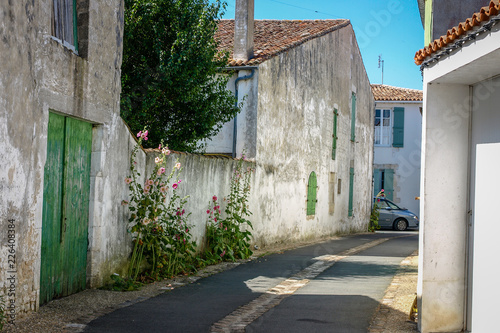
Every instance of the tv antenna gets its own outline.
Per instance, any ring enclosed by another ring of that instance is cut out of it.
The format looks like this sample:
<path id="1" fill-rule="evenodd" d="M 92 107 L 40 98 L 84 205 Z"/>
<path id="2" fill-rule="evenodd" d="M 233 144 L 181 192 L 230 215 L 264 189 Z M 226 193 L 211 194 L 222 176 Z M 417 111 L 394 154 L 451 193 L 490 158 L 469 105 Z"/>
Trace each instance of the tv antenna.
<path id="1" fill-rule="evenodd" d="M 383 86 L 384 67 L 384 60 L 382 60 L 382 55 L 380 54 L 378 58 L 378 68 L 382 68 L 382 83 L 381 83 Z"/>

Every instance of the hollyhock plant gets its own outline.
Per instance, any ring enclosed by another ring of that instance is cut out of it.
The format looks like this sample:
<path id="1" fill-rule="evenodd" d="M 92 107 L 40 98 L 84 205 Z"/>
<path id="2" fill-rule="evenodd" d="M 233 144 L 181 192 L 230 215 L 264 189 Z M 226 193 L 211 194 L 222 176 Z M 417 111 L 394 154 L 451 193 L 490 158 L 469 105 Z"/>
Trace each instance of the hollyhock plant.
<path id="1" fill-rule="evenodd" d="M 243 168 L 243 163 L 248 164 L 243 158 L 238 161 L 232 177 L 230 194 L 224 198 L 225 207 L 224 210 L 224 217 L 221 216 L 221 208 L 216 195 L 213 196 L 207 211 L 207 241 L 205 255 L 206 258 L 213 261 L 242 259 L 247 258 L 252 254 L 250 247 L 251 232 L 252 224 L 247 218 L 251 213 L 248 208 L 248 199 L 250 192 L 250 184 L 251 174 L 255 171 L 251 166 Z"/>
<path id="2" fill-rule="evenodd" d="M 159 155 L 155 159 L 154 168 L 142 185 L 140 173 L 137 169 L 136 156 L 143 140 L 147 140 L 148 130 L 146 129 L 137 133 L 138 141 L 131 154 L 130 163 L 131 176 L 124 179 L 130 190 L 130 199 L 128 204 L 130 215 L 128 230 L 131 234 L 134 246 L 129 267 L 129 277 L 135 281 L 139 275 L 155 279 L 172 276 L 188 270 L 194 260 L 195 244 L 191 239 L 190 228 L 188 222 L 190 214 L 183 209 L 189 197 L 180 197 L 177 191 L 168 192 L 169 185 L 176 190 L 180 183 L 179 177 L 182 170 L 178 161 L 169 174 L 166 171 L 166 160 L 170 152 L 161 142 L 158 151 Z"/>

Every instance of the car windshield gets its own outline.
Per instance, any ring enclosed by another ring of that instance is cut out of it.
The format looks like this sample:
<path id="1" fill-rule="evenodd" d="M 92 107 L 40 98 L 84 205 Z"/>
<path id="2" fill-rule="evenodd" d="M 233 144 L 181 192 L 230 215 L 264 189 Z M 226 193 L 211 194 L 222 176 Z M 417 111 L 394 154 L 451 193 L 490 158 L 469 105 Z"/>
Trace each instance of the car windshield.
<path id="1" fill-rule="evenodd" d="M 382 209 L 390 208 L 393 209 L 400 209 L 396 204 L 392 203 L 392 202 L 385 199 L 380 199 L 379 203 L 378 201 L 378 206 Z"/>

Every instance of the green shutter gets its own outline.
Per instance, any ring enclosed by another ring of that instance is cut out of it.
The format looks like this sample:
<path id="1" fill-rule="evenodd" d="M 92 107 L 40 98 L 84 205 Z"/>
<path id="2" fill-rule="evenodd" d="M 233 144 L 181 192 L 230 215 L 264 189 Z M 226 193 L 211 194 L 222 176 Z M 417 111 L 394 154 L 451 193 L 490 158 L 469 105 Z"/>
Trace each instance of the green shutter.
<path id="1" fill-rule="evenodd" d="M 351 112 L 352 110 L 351 117 L 351 141 L 355 141 L 355 122 L 356 116 L 355 118 L 356 112 L 356 94 L 354 93 L 352 93 L 352 105 Z"/>
<path id="2" fill-rule="evenodd" d="M 317 184 L 317 180 L 315 172 L 314 171 L 310 174 L 308 182 L 307 203 L 307 215 L 315 215 L 315 208 L 317 200 L 316 197 Z"/>
<path id="3" fill-rule="evenodd" d="M 353 216 L 353 196 L 354 178 L 354 168 L 351 167 L 350 169 L 349 188 L 349 199 L 348 212 L 348 216 Z"/>
<path id="4" fill-rule="evenodd" d="M 374 169 L 374 197 L 380 192 L 381 188 L 381 170 L 379 169 Z"/>
<path id="5" fill-rule="evenodd" d="M 385 169 L 384 172 L 384 193 L 386 198 L 390 200 L 393 200 L 394 182 L 394 170 L 392 169 Z"/>
<path id="6" fill-rule="evenodd" d="M 337 124 L 338 110 L 334 108 L 333 130 L 333 134 L 332 153 L 332 160 L 335 160 L 336 156 L 337 137 Z"/>
<path id="7" fill-rule="evenodd" d="M 77 0 L 73 0 L 73 27 L 74 43 L 74 47 L 77 54 L 78 52 L 78 35 L 77 16 Z"/>
<path id="8" fill-rule="evenodd" d="M 396 107 L 394 108 L 393 137 L 393 147 L 403 147 L 404 143 L 404 108 L 400 107 Z"/>

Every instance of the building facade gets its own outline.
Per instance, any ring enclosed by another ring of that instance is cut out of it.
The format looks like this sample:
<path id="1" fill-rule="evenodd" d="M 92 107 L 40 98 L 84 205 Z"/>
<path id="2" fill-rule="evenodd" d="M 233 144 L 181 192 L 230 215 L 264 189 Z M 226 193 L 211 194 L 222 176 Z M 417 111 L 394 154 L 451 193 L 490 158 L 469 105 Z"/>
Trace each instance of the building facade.
<path id="1" fill-rule="evenodd" d="M 492 332 L 497 325 L 495 308 L 489 301 L 500 296 L 497 286 L 498 267 L 493 259 L 500 249 L 497 238 L 499 227 L 496 208 L 500 181 L 498 167 L 500 160 L 500 113 L 498 107 L 500 92 L 500 23 L 500 1 L 491 1 L 488 7 L 476 8 L 477 12 L 450 27 L 446 35 L 416 53 L 415 62 L 423 69 L 424 87 L 424 111 L 422 141 L 422 181 L 421 222 L 418 293 L 419 301 L 419 327 L 422 332 Z"/>
<path id="2" fill-rule="evenodd" d="M 418 216 L 419 212 L 420 182 L 420 160 L 422 117 L 422 91 L 377 84 L 372 84 L 372 90 L 375 99 L 374 148 L 374 197 L 383 189 L 386 197 L 400 206 L 408 209 Z"/>

